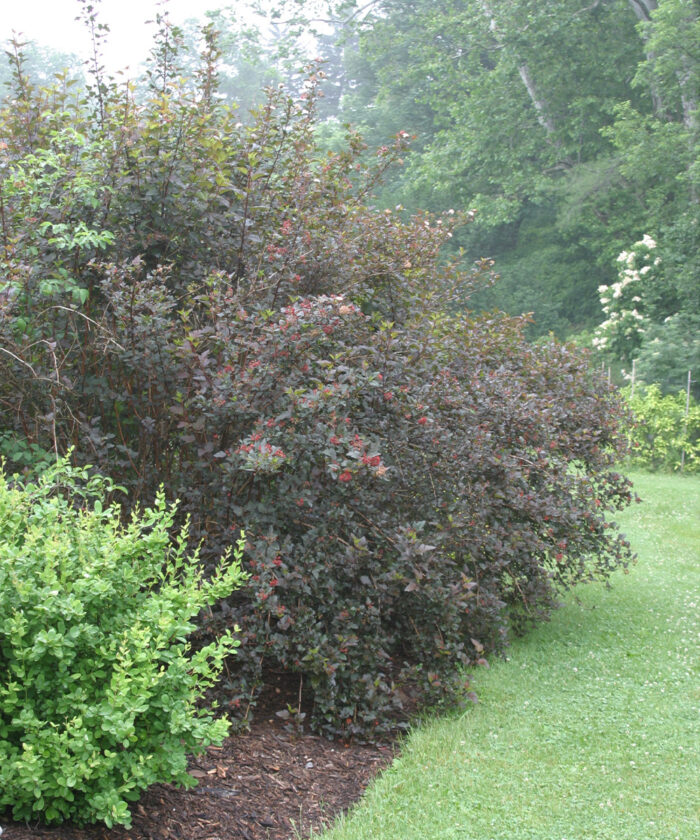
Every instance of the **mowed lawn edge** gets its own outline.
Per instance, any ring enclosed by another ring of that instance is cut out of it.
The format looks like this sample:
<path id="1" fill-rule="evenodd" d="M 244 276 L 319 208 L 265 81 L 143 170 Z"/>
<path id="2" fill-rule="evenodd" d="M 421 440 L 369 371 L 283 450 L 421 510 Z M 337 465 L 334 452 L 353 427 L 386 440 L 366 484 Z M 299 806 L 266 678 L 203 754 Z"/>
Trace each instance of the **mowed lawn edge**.
<path id="1" fill-rule="evenodd" d="M 700 595 L 700 476 L 632 474 L 636 490 L 643 500 L 617 517 L 640 558 L 629 574 L 615 573 L 610 590 L 599 584 L 580 587 L 549 622 L 513 644 L 506 657 L 474 676 L 480 704 L 419 725 L 407 738 L 399 758 L 376 780 L 359 805 L 321 837 L 325 840 L 432 840 L 452 838 L 486 840 L 696 840 L 700 837 L 700 692 L 698 644 Z"/>

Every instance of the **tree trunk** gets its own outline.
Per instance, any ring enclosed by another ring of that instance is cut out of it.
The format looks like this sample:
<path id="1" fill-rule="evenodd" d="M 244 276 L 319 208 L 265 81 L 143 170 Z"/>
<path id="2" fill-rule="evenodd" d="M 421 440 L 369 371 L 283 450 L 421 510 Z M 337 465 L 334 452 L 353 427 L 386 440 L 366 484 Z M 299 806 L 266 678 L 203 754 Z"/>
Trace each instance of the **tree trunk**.
<path id="1" fill-rule="evenodd" d="M 538 122 L 544 129 L 548 137 L 552 141 L 555 130 L 555 125 L 550 115 L 545 101 L 538 92 L 527 63 L 519 61 L 519 56 L 515 55 L 518 60 L 518 71 L 535 111 Z M 482 11 L 489 21 L 489 29 L 499 46 L 505 47 L 505 42 L 500 34 L 495 15 L 488 0 L 479 0 Z M 559 145 L 555 140 L 553 145 Z"/>
<path id="2" fill-rule="evenodd" d="M 658 6 L 657 0 L 628 0 L 629 4 L 640 22 L 650 23 L 651 19 L 651 12 L 655 10 Z M 657 89 L 653 79 L 650 83 L 650 93 L 654 115 L 659 118 L 663 119 L 665 115 L 665 110 L 663 100 Z M 654 54 L 645 50 L 645 56 L 648 63 L 653 64 L 655 58 Z"/>
<path id="3" fill-rule="evenodd" d="M 651 12 L 655 10 L 658 6 L 657 0 L 628 0 L 629 4 L 632 8 L 638 20 L 648 22 L 651 18 Z"/>
<path id="4" fill-rule="evenodd" d="M 518 68 L 519 74 L 526 88 L 531 101 L 535 109 L 538 121 L 545 130 L 548 135 L 552 135 L 555 130 L 554 124 L 547 112 L 547 108 L 543 100 L 539 97 L 527 64 L 523 63 Z"/>
<path id="5" fill-rule="evenodd" d="M 691 83 L 692 75 L 687 59 L 683 61 L 683 70 L 679 71 L 677 75 L 680 87 L 684 126 L 694 133 L 698 128 L 698 102 L 696 96 L 697 91 L 693 91 Z"/>

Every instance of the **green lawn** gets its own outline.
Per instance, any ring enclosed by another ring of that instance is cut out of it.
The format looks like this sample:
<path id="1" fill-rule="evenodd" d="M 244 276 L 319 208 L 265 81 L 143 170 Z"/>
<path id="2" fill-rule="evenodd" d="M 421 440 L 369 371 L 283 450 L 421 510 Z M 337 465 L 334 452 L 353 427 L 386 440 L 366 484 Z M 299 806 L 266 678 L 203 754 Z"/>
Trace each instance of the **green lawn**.
<path id="1" fill-rule="evenodd" d="M 655 476 L 634 475 L 637 492 L 645 501 L 622 514 L 623 528 L 640 556 L 630 575 L 616 574 L 611 591 L 599 585 L 584 587 L 547 623 L 513 645 L 507 661 L 495 662 L 489 671 L 480 671 L 475 682 L 480 703 L 464 712 L 428 724 L 411 733 L 396 763 L 379 778 L 358 807 L 323 836 L 323 840 L 448 840 L 698 840 L 700 836 L 700 693 L 698 675 L 700 583 L 700 477 Z"/>

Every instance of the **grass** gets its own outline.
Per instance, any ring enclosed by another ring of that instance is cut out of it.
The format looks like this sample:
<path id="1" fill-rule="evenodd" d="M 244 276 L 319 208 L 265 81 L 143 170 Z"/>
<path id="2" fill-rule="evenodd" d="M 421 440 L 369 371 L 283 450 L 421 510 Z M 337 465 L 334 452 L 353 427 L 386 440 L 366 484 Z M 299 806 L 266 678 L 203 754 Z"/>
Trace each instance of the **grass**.
<path id="1" fill-rule="evenodd" d="M 507 659 L 478 674 L 475 685 L 481 703 L 465 712 L 427 723 L 409 735 L 399 758 L 373 785 L 359 806 L 323 836 L 323 840 L 627 840 L 698 840 L 700 836 L 700 755 L 698 653 L 700 590 L 700 477 L 658 476 L 634 475 L 637 492 L 645 501 L 619 516 L 622 526 L 640 557 L 629 575 L 615 574 L 611 591 L 597 584 L 581 588 L 550 621 L 513 645 Z"/>

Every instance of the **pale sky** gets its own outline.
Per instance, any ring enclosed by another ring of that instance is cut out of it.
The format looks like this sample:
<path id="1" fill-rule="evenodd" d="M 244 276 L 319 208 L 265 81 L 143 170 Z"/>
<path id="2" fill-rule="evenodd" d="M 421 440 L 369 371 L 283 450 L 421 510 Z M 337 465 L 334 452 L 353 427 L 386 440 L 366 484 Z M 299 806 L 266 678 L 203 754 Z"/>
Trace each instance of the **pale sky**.
<path id="1" fill-rule="evenodd" d="M 74 19 L 81 9 L 77 0 L 0 0 L 0 42 L 4 48 L 13 31 L 21 32 L 26 40 L 33 40 L 64 52 L 86 55 L 89 43 L 86 29 Z M 162 7 L 157 0 L 102 0 L 97 6 L 99 19 L 111 27 L 105 52 L 105 60 L 110 71 L 114 72 L 127 66 L 134 72 L 145 58 L 151 45 L 154 26 L 146 24 L 146 20 L 154 20 L 157 12 Z M 168 4 L 171 19 L 176 25 L 190 18 L 202 18 L 207 10 L 233 6 L 245 7 L 245 2 L 233 0 L 171 0 Z"/>

